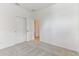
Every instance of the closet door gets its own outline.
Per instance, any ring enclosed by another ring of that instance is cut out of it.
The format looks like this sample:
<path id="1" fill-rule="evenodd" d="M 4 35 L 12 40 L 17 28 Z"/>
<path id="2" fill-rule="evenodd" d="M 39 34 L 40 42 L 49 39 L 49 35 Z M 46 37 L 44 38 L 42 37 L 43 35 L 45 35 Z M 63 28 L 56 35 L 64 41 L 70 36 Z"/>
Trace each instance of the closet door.
<path id="1" fill-rule="evenodd" d="M 17 40 L 23 41 L 26 40 L 27 36 L 26 27 L 27 27 L 26 22 L 26 18 L 21 17 L 17 17 L 16 22 L 16 36 Z"/>

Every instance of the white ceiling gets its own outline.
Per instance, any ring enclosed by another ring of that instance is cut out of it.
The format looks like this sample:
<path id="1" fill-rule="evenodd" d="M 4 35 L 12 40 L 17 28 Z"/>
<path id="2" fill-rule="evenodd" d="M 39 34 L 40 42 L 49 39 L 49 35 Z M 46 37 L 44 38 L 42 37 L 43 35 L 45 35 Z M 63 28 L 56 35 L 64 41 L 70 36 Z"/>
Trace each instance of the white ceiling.
<path id="1" fill-rule="evenodd" d="M 37 11 L 42 9 L 45 8 L 46 8 L 52 5 L 54 3 L 20 3 L 19 5 L 25 8 L 26 9 L 33 11 Z"/>

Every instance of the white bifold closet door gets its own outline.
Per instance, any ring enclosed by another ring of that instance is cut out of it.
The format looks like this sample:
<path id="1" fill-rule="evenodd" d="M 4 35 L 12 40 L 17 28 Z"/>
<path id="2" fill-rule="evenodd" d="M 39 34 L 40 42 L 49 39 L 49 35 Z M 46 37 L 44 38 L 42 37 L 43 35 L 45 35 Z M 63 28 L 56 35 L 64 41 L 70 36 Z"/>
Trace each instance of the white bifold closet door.
<path id="1" fill-rule="evenodd" d="M 16 39 L 19 41 L 23 41 L 27 40 L 27 27 L 26 22 L 27 24 L 26 20 L 28 19 L 21 17 L 17 17 L 16 22 Z"/>

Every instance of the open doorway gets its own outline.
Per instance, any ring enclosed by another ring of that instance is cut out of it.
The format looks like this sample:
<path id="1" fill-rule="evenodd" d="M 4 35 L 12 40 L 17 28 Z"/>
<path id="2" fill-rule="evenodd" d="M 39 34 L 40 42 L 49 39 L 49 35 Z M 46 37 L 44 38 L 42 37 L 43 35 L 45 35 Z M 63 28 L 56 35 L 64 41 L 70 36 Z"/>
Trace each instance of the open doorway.
<path id="1" fill-rule="evenodd" d="M 34 21 L 34 41 L 36 45 L 37 43 L 37 46 L 40 42 L 40 22 L 39 18 L 35 18 Z"/>

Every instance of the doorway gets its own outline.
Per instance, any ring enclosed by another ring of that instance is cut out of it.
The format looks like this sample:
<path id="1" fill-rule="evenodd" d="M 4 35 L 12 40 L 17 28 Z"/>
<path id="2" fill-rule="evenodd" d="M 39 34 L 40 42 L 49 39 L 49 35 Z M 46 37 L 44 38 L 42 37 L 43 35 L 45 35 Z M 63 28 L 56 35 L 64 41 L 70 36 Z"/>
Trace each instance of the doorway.
<path id="1" fill-rule="evenodd" d="M 34 23 L 34 41 L 36 45 L 37 43 L 37 46 L 40 42 L 40 22 L 39 18 L 35 18 Z"/>

